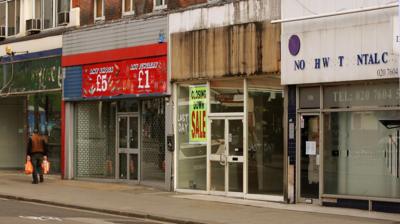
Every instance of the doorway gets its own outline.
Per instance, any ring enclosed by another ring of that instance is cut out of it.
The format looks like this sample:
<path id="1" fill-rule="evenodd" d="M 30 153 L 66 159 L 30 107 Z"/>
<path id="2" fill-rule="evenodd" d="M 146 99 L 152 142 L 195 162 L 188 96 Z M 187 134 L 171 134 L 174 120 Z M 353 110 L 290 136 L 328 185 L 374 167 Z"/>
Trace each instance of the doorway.
<path id="1" fill-rule="evenodd" d="M 137 113 L 132 114 L 117 115 L 117 161 L 116 165 L 117 175 L 117 179 L 126 180 L 131 180 L 138 181 L 140 178 L 140 167 L 139 163 L 140 159 L 139 146 L 139 117 Z"/>
<path id="2" fill-rule="evenodd" d="M 319 114 L 301 114 L 300 117 L 300 139 L 299 137 L 300 145 L 300 150 L 298 153 L 298 172 L 297 172 L 299 183 L 298 185 L 299 201 L 304 202 L 313 203 L 317 203 L 319 198 L 319 186 L 320 182 L 319 178 L 320 170 L 320 160 L 321 162 L 320 153 L 320 118 Z"/>
<path id="3" fill-rule="evenodd" d="M 243 119 L 242 117 L 222 117 L 218 118 L 210 118 L 211 126 L 211 142 L 210 146 L 211 150 L 209 158 L 210 169 L 210 192 L 213 194 L 239 196 L 243 195 L 244 187 L 243 179 L 244 169 L 243 161 L 244 163 Z"/>

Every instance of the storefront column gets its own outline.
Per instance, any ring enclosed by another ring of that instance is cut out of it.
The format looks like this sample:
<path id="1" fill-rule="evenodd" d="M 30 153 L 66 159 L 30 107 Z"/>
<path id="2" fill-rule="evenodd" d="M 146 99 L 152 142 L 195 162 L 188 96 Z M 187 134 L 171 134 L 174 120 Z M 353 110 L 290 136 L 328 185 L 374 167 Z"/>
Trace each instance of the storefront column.
<path id="1" fill-rule="evenodd" d="M 64 165 L 63 178 L 66 179 L 70 179 L 74 178 L 74 169 L 73 171 L 74 164 L 73 155 L 74 143 L 73 141 L 74 137 L 74 133 L 73 128 L 74 130 L 73 121 L 74 110 L 73 103 L 71 102 L 65 102 L 64 109 L 64 113 L 63 111 L 64 116 L 63 120 L 64 126 L 64 138 L 62 139 L 64 147 Z"/>

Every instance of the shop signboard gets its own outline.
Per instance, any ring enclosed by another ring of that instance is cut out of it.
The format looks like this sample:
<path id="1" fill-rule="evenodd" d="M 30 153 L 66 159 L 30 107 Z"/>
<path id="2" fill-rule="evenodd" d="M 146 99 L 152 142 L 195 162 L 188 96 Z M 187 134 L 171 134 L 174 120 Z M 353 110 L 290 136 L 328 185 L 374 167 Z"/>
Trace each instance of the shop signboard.
<path id="1" fill-rule="evenodd" d="M 207 143 L 206 136 L 206 109 L 207 103 L 206 99 L 207 93 L 207 86 L 203 85 L 193 85 L 195 86 L 190 86 L 189 91 L 189 143 L 193 143 L 197 144 L 201 143 L 205 144 Z"/>
<path id="2" fill-rule="evenodd" d="M 390 79 L 399 77 L 398 67 L 399 49 L 397 45 L 398 37 L 397 12 L 395 8 L 377 10 L 367 15 L 360 13 L 354 13 L 347 15 L 339 15 L 318 19 L 302 20 L 301 25 L 290 23 L 282 23 L 282 74 L 281 81 L 283 85 L 314 83 L 322 83 L 363 80 Z M 291 1 L 283 1 L 282 6 L 283 14 L 299 17 L 308 16 L 307 12 L 294 11 L 298 7 L 293 7 Z M 336 6 L 326 4 L 314 13 L 318 14 L 337 11 Z M 341 5 L 341 10 L 355 10 L 353 1 L 344 1 Z M 368 5 L 360 0 L 355 0 L 362 5 Z M 371 8 L 376 3 L 369 2 Z M 312 3 L 309 3 L 310 8 Z"/>
<path id="3" fill-rule="evenodd" d="M 167 89 L 167 63 L 165 55 L 164 57 L 157 57 L 137 59 L 88 65 L 83 66 L 82 75 L 82 96 L 86 98 L 99 97 L 107 97 L 123 95 L 165 93 Z"/>

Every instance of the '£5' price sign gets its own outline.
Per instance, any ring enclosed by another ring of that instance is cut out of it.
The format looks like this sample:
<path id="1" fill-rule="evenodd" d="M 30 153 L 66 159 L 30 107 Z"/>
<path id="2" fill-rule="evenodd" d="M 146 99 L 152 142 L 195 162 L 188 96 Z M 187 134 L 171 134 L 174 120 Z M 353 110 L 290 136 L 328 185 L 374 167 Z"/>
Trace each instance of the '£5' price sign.
<path id="1" fill-rule="evenodd" d="M 106 92 L 107 90 L 108 84 L 107 79 L 107 75 L 105 74 L 99 74 L 98 76 L 97 74 L 96 85 L 96 91 L 99 92 Z"/>

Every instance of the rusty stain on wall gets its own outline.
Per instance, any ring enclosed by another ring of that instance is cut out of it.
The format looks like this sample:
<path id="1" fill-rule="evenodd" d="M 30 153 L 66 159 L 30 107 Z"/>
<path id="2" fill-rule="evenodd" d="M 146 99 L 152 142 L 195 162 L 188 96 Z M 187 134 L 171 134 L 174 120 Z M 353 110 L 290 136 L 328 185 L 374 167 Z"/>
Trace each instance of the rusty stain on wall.
<path id="1" fill-rule="evenodd" d="M 243 76 L 279 73 L 280 69 L 280 25 L 270 24 L 270 20 L 261 22 L 254 22 L 229 26 L 185 32 L 171 34 L 172 64 L 172 80 L 180 80 L 202 78 L 212 78 L 228 76 Z"/>

